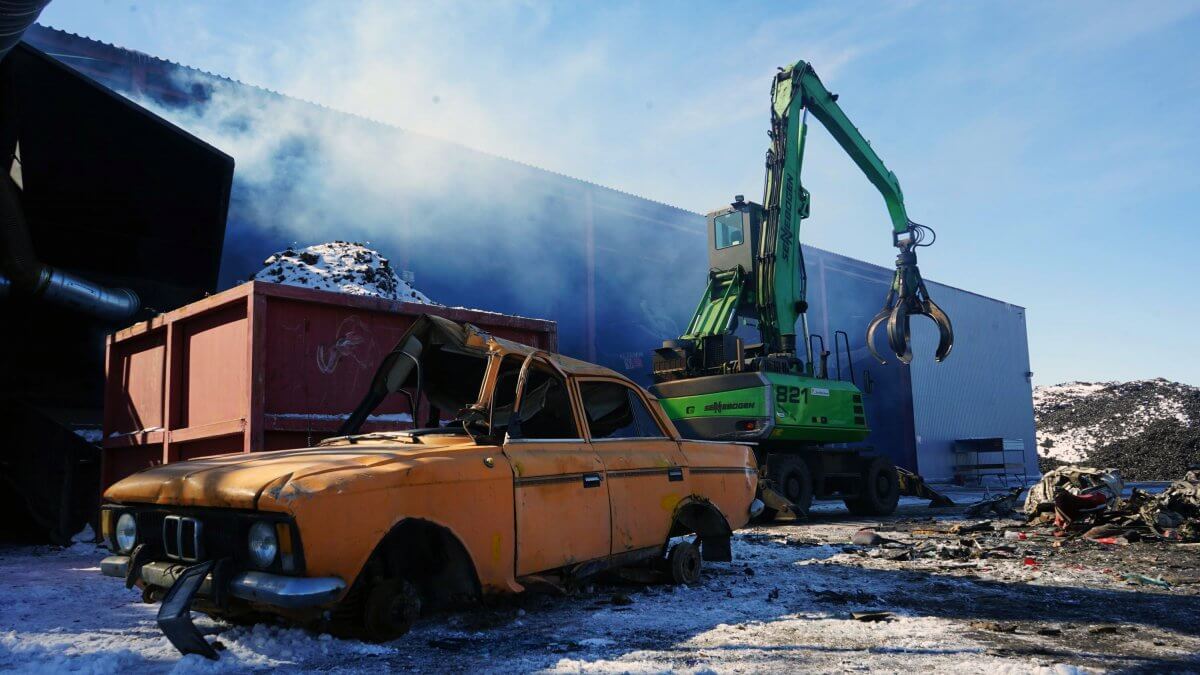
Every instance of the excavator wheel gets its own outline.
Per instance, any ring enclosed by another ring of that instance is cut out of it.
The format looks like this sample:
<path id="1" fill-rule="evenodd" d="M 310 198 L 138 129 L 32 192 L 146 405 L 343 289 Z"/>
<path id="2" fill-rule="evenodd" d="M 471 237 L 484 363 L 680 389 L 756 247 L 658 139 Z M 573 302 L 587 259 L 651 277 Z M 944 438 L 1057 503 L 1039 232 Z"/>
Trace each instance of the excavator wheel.
<path id="1" fill-rule="evenodd" d="M 803 517 L 809 512 L 813 499 L 813 488 L 811 472 L 807 464 L 802 457 L 789 455 L 772 455 L 768 460 L 768 475 L 780 493 L 798 509 L 800 513 L 799 517 Z"/>
<path id="2" fill-rule="evenodd" d="M 862 468 L 859 494 L 853 497 L 848 497 L 844 501 L 851 513 L 857 515 L 885 516 L 894 513 L 899 499 L 899 480 L 895 465 L 887 457 L 877 456 L 866 460 Z"/>

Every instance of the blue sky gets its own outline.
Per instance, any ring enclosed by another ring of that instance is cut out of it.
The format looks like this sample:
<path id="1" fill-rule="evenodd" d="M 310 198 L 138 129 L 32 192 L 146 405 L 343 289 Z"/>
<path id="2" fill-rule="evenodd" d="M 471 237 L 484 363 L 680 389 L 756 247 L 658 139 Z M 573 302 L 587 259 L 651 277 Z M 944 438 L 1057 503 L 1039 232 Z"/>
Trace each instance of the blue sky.
<path id="1" fill-rule="evenodd" d="M 1026 306 L 1034 382 L 1165 377 L 1200 386 L 1200 361 L 1195 356 L 1200 312 L 1194 275 L 1200 232 L 1193 205 L 1200 192 L 1200 2 L 1107 3 L 1103 2 L 551 3 L 157 2 L 54 0 L 42 15 L 42 23 L 700 212 L 723 205 L 734 193 L 760 196 L 769 86 L 776 65 L 808 59 L 902 183 L 910 216 L 938 230 L 938 245 L 921 252 L 926 277 Z M 893 255 L 884 203 L 827 134 L 813 126 L 803 175 L 814 204 L 801 238 L 812 245 L 890 266 Z"/>

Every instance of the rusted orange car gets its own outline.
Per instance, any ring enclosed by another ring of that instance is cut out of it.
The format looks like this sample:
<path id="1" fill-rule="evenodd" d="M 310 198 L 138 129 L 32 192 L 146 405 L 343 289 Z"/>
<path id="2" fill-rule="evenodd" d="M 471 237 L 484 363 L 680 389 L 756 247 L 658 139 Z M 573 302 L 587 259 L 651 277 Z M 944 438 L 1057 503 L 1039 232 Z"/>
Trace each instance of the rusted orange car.
<path id="1" fill-rule="evenodd" d="M 763 508 L 755 497 L 757 471 L 752 449 L 744 445 L 683 440 L 651 395 L 612 370 L 493 337 L 469 326 L 427 315 L 418 320 L 379 367 L 367 397 L 348 419 L 342 435 L 305 449 L 221 456 L 151 468 L 120 481 L 106 491 L 101 521 L 103 537 L 115 553 L 102 562 L 102 572 L 142 587 L 147 600 L 162 600 L 158 622 L 179 649 L 216 656 L 188 619 L 188 607 L 226 617 L 265 611 L 386 640 L 404 633 L 422 611 L 489 594 L 517 593 L 534 585 L 557 585 L 613 567 L 654 567 L 679 583 L 696 580 L 702 560 L 731 560 L 730 535 Z M 433 407 L 430 420 L 442 418 L 437 410 L 458 411 L 454 420 L 411 431 L 357 434 L 362 422 L 386 396 L 413 390 Z"/>

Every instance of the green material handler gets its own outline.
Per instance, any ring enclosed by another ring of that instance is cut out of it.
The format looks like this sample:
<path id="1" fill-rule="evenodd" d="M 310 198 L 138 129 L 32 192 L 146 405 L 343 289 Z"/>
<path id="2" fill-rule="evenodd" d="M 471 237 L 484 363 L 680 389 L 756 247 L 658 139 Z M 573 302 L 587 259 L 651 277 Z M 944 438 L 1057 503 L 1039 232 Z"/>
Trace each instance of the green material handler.
<path id="1" fill-rule="evenodd" d="M 771 146 L 767 153 L 763 205 L 747 202 L 739 194 L 730 206 L 707 214 L 710 267 L 708 285 L 685 334 L 654 351 L 654 392 L 679 428 L 687 437 L 717 440 L 741 439 L 756 444 L 768 517 L 781 511 L 806 512 L 814 497 L 840 496 L 855 514 L 885 515 L 895 511 L 903 476 L 888 458 L 859 445 L 869 434 L 862 393 L 852 380 L 842 380 L 840 352 L 837 377 L 830 377 L 823 337 L 809 334 L 807 318 L 807 279 L 797 230 L 809 213 L 810 196 L 800 179 L 809 111 L 822 123 L 883 196 L 891 220 L 893 244 L 899 249 L 893 281 L 882 310 L 868 323 L 866 341 L 869 351 L 883 364 L 872 335 L 885 321 L 889 348 L 906 365 L 911 359 L 909 316 L 926 315 L 936 323 L 941 337 L 934 358 L 941 362 L 950 352 L 954 340 L 950 320 L 929 296 L 917 266 L 915 249 L 933 243 L 933 231 L 908 219 L 899 182 L 836 103 L 838 97 L 827 90 L 809 64 L 802 61 L 780 71 L 772 83 Z M 739 322 L 756 325 L 762 342 L 748 345 L 736 333 Z M 849 365 L 849 335 L 839 330 L 834 337 L 834 350 L 844 344 Z"/>

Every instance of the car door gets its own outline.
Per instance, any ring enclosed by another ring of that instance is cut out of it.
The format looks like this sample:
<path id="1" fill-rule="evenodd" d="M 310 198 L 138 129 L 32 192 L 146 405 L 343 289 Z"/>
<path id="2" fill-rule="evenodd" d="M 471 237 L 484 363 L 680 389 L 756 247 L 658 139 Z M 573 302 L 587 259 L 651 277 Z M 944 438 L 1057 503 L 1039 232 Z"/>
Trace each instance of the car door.
<path id="1" fill-rule="evenodd" d="M 676 504 L 688 494 L 686 477 L 686 460 L 676 440 L 668 436 L 656 406 L 650 404 L 643 391 L 620 380 L 604 378 L 580 378 L 577 385 L 588 432 L 589 441 L 603 463 L 608 481 L 612 516 L 612 552 L 616 554 L 662 545 L 667 539 Z"/>
<path id="2" fill-rule="evenodd" d="M 515 572 L 518 577 L 606 557 L 610 550 L 611 528 L 609 494 L 602 462 L 579 430 L 579 420 L 566 378 L 547 358 L 533 357 L 524 360 L 510 354 L 501 363 L 493 399 L 493 428 L 507 432 L 503 450 L 513 468 L 516 540 Z"/>

